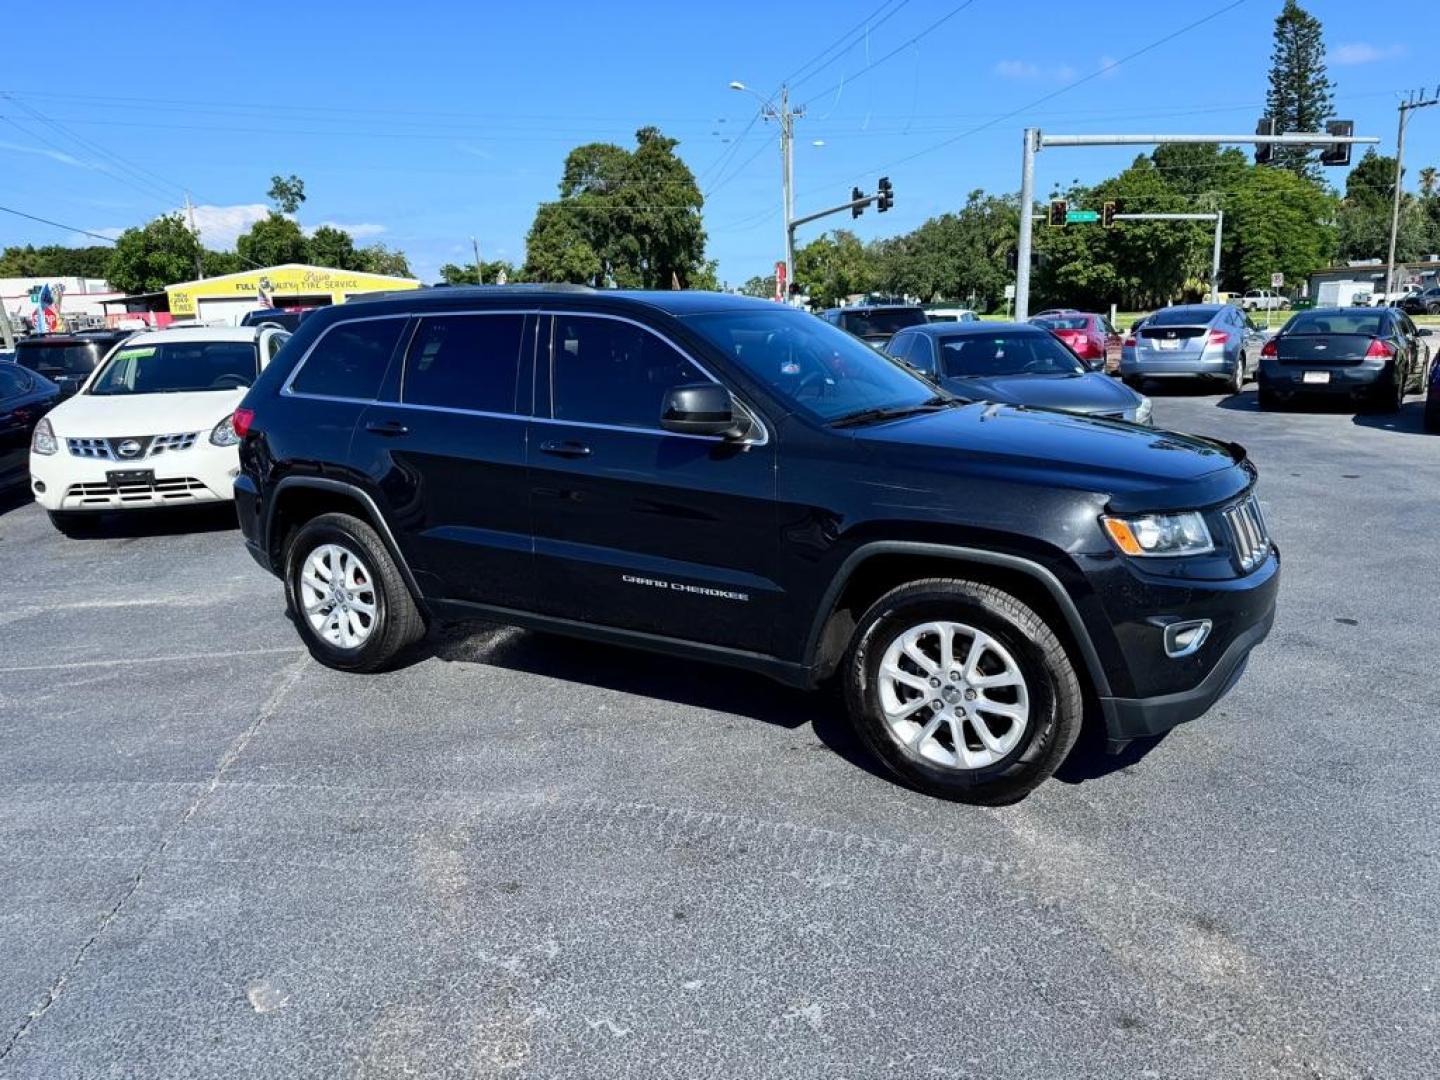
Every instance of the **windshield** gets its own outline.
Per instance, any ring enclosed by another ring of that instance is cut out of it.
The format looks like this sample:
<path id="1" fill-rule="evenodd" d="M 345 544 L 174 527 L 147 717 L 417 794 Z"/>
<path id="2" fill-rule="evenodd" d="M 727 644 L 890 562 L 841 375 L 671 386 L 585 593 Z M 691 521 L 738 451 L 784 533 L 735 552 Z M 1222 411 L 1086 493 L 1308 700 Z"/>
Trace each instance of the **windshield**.
<path id="1" fill-rule="evenodd" d="M 95 379 L 88 393 L 95 395 L 115 395 L 230 390 L 249 387 L 256 378 L 259 368 L 258 352 L 254 343 L 246 341 L 171 341 L 155 344 L 123 347 L 116 351 Z"/>
<path id="2" fill-rule="evenodd" d="M 94 369 L 103 351 L 94 344 L 86 343 L 51 344 L 40 341 L 25 341 L 17 344 L 16 359 L 21 365 L 50 377 L 58 375 L 87 375 Z"/>
<path id="3" fill-rule="evenodd" d="M 1049 317 L 1032 319 L 1032 323 L 1051 331 L 1063 330 L 1074 331 L 1082 331 L 1088 329 L 1088 317 L 1081 316 L 1077 317 Z"/>
<path id="4" fill-rule="evenodd" d="M 1213 307 L 1174 307 L 1161 309 L 1146 318 L 1146 326 L 1204 325 L 1209 323 L 1221 309 Z"/>
<path id="5" fill-rule="evenodd" d="M 841 327 L 859 337 L 887 337 L 906 327 L 925 324 L 928 320 L 922 310 L 910 308 L 871 309 L 841 313 Z"/>
<path id="6" fill-rule="evenodd" d="M 940 373 L 942 378 L 967 378 L 1024 375 L 1083 375 L 1087 369 L 1067 349 L 1047 332 L 983 333 L 940 339 Z"/>
<path id="7" fill-rule="evenodd" d="M 686 324 L 781 399 L 824 422 L 873 408 L 906 408 L 923 405 L 936 397 L 935 387 L 901 365 L 829 323 L 797 310 L 777 308 L 773 311 L 734 311 L 686 317 Z"/>
<path id="8" fill-rule="evenodd" d="M 1295 315 L 1283 331 L 1286 335 L 1317 335 L 1340 334 L 1378 337 L 1383 335 L 1383 316 L 1376 314 L 1366 314 L 1343 312 L 1310 311 Z"/>

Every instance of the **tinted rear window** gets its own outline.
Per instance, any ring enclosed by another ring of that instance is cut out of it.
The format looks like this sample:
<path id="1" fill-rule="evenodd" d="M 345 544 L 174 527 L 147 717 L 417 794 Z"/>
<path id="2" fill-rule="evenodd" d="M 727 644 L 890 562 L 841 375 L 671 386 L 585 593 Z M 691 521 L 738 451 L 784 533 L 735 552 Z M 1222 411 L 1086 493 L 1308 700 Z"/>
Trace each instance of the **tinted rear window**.
<path id="1" fill-rule="evenodd" d="M 1308 311 L 1295 315 L 1285 329 L 1285 334 L 1314 335 L 1339 334 L 1369 336 L 1381 336 L 1388 331 L 1386 318 L 1379 314 L 1340 312 Z"/>
<path id="2" fill-rule="evenodd" d="M 876 309 L 842 313 L 842 328 L 860 337 L 890 335 L 903 328 L 926 324 L 928 320 L 924 312 L 918 309 L 899 308 L 895 309 Z"/>
<path id="3" fill-rule="evenodd" d="M 93 343 L 52 344 L 41 341 L 24 341 L 17 344 L 16 353 L 17 363 L 46 375 L 88 375 L 95 367 L 102 354 L 101 347 Z"/>
<path id="4" fill-rule="evenodd" d="M 1051 331 L 1060 330 L 1069 330 L 1076 331 L 1088 329 L 1089 321 L 1087 317 L 1046 317 L 1031 320 L 1037 325 Z"/>
<path id="5" fill-rule="evenodd" d="M 329 328 L 314 347 L 290 385 L 292 392 L 324 397 L 347 398 L 369 401 L 377 397 L 390 359 L 406 322 L 404 316 L 343 323 Z"/>
<path id="6" fill-rule="evenodd" d="M 524 322 L 524 315 L 499 314 L 495 315 L 446 315 L 423 319 L 410 345 L 405 366 L 402 399 L 405 403 L 510 414 L 516 410 L 517 374 Z"/>
<path id="7" fill-rule="evenodd" d="M 1159 310 L 1147 318 L 1146 326 L 1203 325 L 1209 323 L 1221 309 L 1216 307 L 1173 307 Z"/>

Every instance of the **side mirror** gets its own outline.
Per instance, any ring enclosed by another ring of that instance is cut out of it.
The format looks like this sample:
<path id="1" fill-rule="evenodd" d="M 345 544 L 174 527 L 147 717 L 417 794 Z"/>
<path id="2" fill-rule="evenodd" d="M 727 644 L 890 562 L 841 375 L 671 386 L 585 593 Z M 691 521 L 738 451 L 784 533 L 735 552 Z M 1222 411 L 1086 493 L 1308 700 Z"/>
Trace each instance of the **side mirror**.
<path id="1" fill-rule="evenodd" d="M 666 393 L 662 406 L 660 424 L 664 430 L 683 434 L 717 436 L 734 439 L 742 438 L 750 429 L 749 421 L 736 415 L 733 400 L 728 390 L 716 383 L 700 383 L 674 387 Z"/>

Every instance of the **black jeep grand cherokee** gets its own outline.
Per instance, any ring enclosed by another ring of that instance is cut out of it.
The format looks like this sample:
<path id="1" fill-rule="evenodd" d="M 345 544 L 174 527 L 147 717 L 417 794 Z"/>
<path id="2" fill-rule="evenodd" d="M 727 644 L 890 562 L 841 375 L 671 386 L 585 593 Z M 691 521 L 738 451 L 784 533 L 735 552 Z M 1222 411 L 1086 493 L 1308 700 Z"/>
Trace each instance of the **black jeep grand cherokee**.
<path id="1" fill-rule="evenodd" d="M 1235 681 L 1272 624 L 1280 568 L 1253 491 L 1257 474 L 1240 448 L 1128 424 L 956 399 L 822 319 L 769 302 L 695 292 L 634 293 L 512 286 L 410 292 L 320 310 L 304 323 L 249 392 L 234 421 L 243 438 L 235 498 L 247 544 L 257 561 L 282 578 L 298 630 L 319 661 L 352 672 L 382 669 L 431 622 L 484 618 L 749 668 L 802 687 L 840 675 L 855 729 L 877 756 L 905 781 L 936 794 L 984 804 L 1015 800 L 1050 775 L 1070 751 L 1086 712 L 1103 719 L 1112 749 L 1202 715 Z"/>

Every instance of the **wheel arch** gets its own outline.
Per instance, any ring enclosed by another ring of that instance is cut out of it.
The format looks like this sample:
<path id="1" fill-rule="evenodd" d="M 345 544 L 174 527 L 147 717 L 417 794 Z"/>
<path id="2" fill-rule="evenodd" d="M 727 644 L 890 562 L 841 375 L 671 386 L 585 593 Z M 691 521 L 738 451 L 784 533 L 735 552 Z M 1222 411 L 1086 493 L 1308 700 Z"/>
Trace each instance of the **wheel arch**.
<path id="1" fill-rule="evenodd" d="M 838 667 L 861 615 L 877 598 L 899 585 L 924 578 L 966 576 L 1007 590 L 1050 621 L 1082 677 L 1082 684 L 1097 697 L 1110 697 L 1109 680 L 1084 620 L 1065 586 L 1051 570 L 1035 560 L 1005 552 L 914 541 L 876 541 L 862 545 L 846 558 L 825 592 L 806 643 L 805 662 L 817 681 L 830 677 Z"/>
<path id="2" fill-rule="evenodd" d="M 294 476 L 281 479 L 268 505 L 265 532 L 268 556 L 281 575 L 286 575 L 285 558 L 290 539 L 305 523 L 326 513 L 345 513 L 365 522 L 375 530 L 398 569 L 415 603 L 428 623 L 431 616 L 411 569 L 376 502 L 362 487 L 336 479 L 321 477 Z"/>

